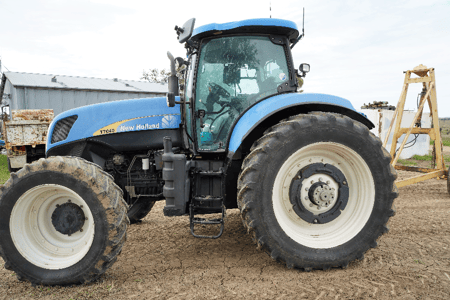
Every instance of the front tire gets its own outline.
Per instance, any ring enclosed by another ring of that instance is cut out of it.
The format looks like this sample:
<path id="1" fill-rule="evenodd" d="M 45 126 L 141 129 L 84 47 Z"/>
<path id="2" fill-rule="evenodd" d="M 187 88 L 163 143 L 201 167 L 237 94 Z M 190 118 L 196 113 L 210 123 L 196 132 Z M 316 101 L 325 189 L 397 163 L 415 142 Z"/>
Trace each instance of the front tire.
<path id="1" fill-rule="evenodd" d="M 82 159 L 73 157 L 50 157 L 26 166 L 12 176 L 1 189 L 0 208 L 0 254 L 4 260 L 6 269 L 14 271 L 20 280 L 29 280 L 32 284 L 57 285 L 77 284 L 93 281 L 113 265 L 125 242 L 128 219 L 126 214 L 127 208 L 122 198 L 122 193 L 111 177 L 97 166 Z"/>
<path id="2" fill-rule="evenodd" d="M 326 113 L 314 113 L 314 114 L 294 116 L 274 126 L 265 132 L 264 136 L 254 143 L 249 154 L 244 161 L 238 181 L 238 205 L 241 211 L 244 224 L 253 235 L 255 242 L 267 252 L 272 258 L 285 263 L 289 268 L 318 269 L 328 269 L 332 267 L 346 267 L 351 260 L 363 258 L 363 254 L 371 247 L 376 247 L 378 237 L 388 231 L 386 224 L 388 220 L 394 213 L 391 207 L 398 194 L 394 181 L 396 177 L 395 169 L 390 165 L 390 155 L 382 146 L 380 141 L 362 124 L 342 115 Z"/>

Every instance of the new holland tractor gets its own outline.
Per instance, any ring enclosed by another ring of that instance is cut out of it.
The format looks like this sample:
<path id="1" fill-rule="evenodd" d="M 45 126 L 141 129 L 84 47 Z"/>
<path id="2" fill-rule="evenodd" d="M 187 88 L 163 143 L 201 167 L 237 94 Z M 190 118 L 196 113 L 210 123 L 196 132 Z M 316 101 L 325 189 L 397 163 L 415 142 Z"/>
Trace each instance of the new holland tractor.
<path id="1" fill-rule="evenodd" d="M 386 224 L 394 212 L 392 205 L 398 194 L 395 184 L 396 173 L 390 164 L 391 157 L 378 138 L 368 130 L 375 127 L 345 99 L 330 95 L 298 93 L 299 79 L 309 71 L 309 65 L 303 64 L 295 69 L 291 50 L 302 36 L 293 22 L 279 19 L 254 19 L 222 24 L 208 24 L 194 29 L 195 18 L 176 28 L 179 42 L 185 44 L 187 59 L 175 58 L 169 53 L 171 72 L 167 97 L 117 101 L 76 108 L 58 115 L 49 127 L 45 158 L 27 165 L 12 176 L 0 190 L 0 253 L 8 270 L 13 270 L 20 280 L 27 280 L 33 284 L 58 285 L 92 282 L 114 264 L 124 244 L 129 221 L 137 222 L 147 215 L 156 201 L 165 200 L 164 215 L 170 217 L 189 215 L 192 234 L 197 237 L 219 238 L 224 229 L 225 209 L 239 208 L 243 223 L 256 244 L 276 260 L 291 268 L 307 270 L 346 267 L 350 261 L 361 259 L 368 249 L 377 245 L 377 239 L 388 230 Z M 205 234 L 197 230 L 214 224 L 216 232 Z M 179 84 L 176 72 L 183 68 L 182 79 Z"/>

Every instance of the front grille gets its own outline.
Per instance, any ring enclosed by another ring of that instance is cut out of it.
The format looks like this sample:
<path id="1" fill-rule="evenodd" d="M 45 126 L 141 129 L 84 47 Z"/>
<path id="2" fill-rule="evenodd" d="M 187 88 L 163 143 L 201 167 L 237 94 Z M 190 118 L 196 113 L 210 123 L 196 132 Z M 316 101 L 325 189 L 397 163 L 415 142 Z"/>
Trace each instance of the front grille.
<path id="1" fill-rule="evenodd" d="M 66 139 L 75 121 L 76 121 L 78 117 L 79 116 L 75 115 L 60 120 L 55 124 L 51 139 L 51 144 L 62 141 Z"/>

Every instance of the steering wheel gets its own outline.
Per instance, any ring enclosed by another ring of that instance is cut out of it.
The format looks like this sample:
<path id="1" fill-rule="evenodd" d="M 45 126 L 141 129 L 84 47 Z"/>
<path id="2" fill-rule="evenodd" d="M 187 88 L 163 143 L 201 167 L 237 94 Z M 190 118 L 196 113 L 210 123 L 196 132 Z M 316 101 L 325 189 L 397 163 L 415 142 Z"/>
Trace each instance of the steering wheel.
<path id="1" fill-rule="evenodd" d="M 210 93 L 224 97 L 228 98 L 230 97 L 230 93 L 225 89 L 221 86 L 215 83 L 211 82 L 209 84 L 209 89 Z"/>

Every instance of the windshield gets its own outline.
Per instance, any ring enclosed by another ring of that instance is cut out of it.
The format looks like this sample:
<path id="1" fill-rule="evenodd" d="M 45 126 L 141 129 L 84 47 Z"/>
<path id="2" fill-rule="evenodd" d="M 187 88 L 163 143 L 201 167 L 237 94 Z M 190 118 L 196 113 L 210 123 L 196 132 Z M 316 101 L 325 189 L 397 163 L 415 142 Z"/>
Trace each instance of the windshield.
<path id="1" fill-rule="evenodd" d="M 234 120 L 249 106 L 261 99 L 277 93 L 278 86 L 289 79 L 289 75 L 284 47 L 273 43 L 265 36 L 236 36 L 213 39 L 203 43 L 200 56 L 197 76 L 195 104 L 196 116 L 201 115 L 204 110 L 203 120 L 197 118 L 196 125 L 198 146 L 200 151 L 213 151 L 225 148 L 226 140 Z"/>

